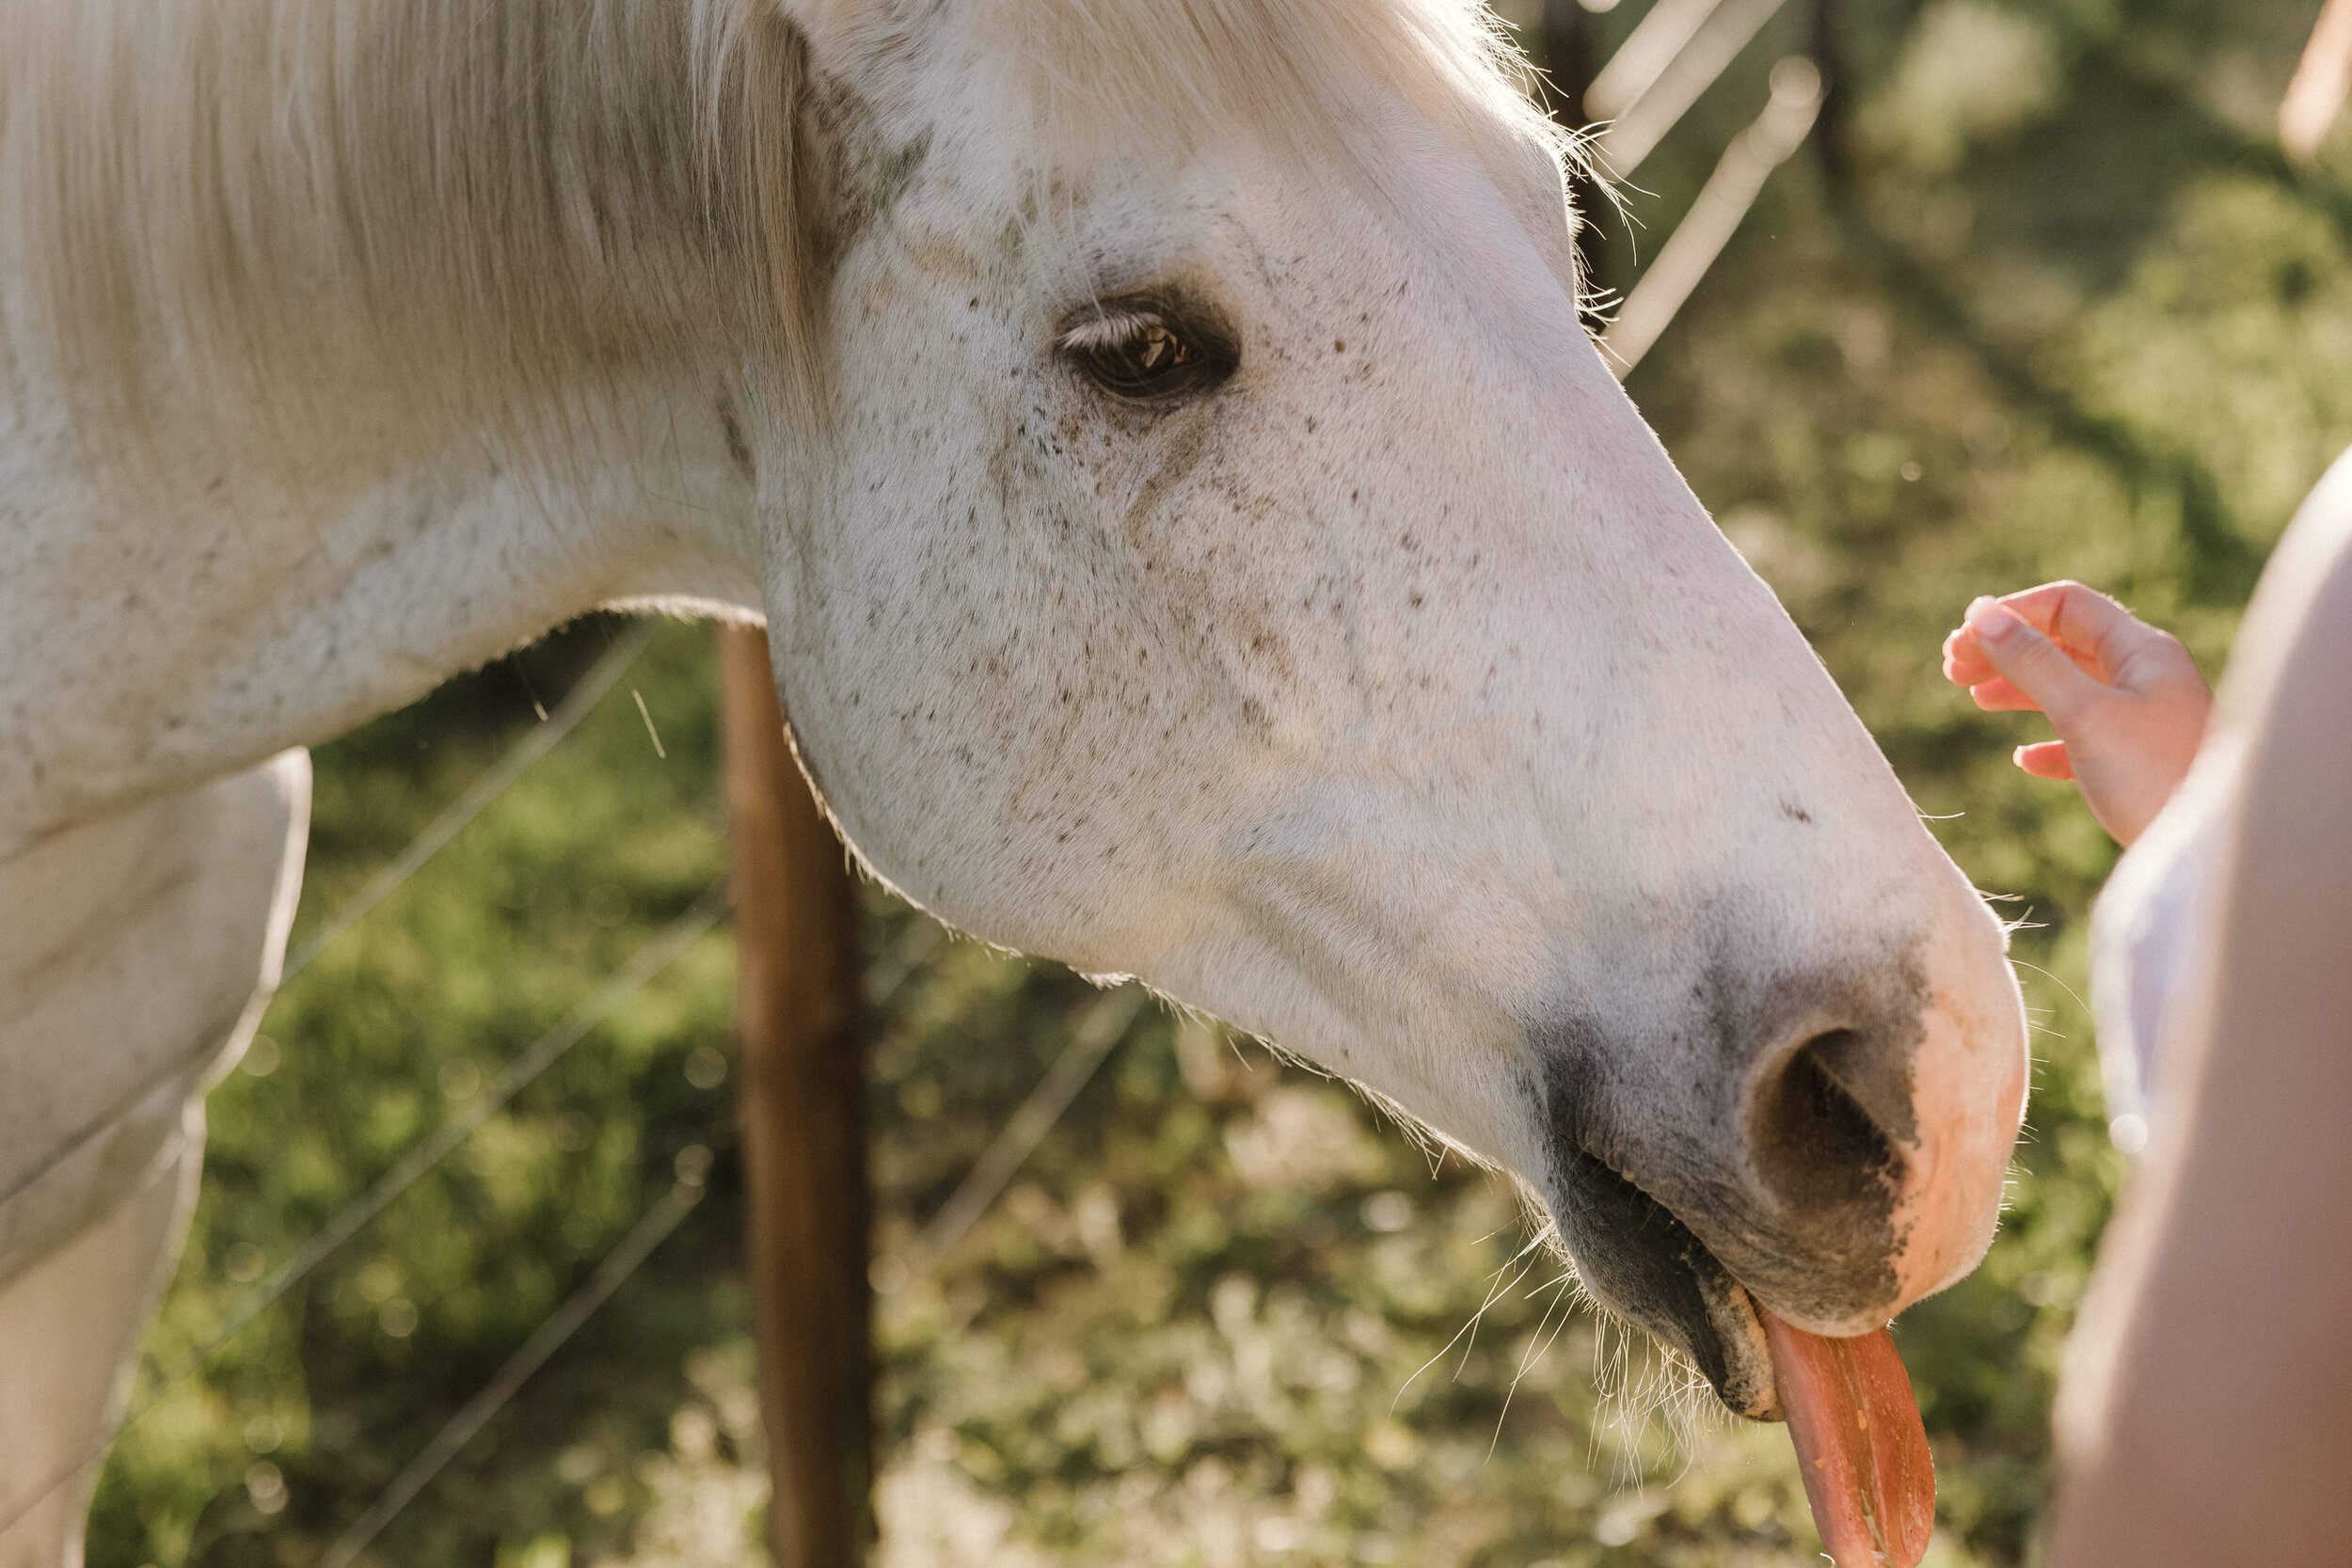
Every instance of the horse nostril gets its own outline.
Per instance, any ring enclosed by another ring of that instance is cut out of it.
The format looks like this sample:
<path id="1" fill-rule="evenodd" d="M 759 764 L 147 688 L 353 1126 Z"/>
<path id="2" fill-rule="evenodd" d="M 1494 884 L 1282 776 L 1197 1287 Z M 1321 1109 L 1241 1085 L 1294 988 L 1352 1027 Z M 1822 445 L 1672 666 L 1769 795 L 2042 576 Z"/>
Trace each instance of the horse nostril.
<path id="1" fill-rule="evenodd" d="M 1869 1038 L 1856 1030 L 1839 1029 L 1815 1035 L 1784 1059 L 1769 1080 L 1756 1086 L 1750 1114 L 1751 1154 L 1770 1189 L 1787 1204 L 1807 1210 L 1834 1209 L 1883 1199 L 1886 1183 L 1900 1180 L 1903 1163 L 1888 1127 L 1906 1123 L 1908 1107 L 1884 1106 L 1877 1116 L 1861 1099 L 1883 1074 L 1871 1070 Z"/>

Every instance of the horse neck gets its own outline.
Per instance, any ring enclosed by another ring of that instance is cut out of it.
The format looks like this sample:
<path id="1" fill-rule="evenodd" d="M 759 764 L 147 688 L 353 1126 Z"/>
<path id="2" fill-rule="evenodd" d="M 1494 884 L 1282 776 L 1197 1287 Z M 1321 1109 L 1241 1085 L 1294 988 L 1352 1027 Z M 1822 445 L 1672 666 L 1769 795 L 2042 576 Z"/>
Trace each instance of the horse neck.
<path id="1" fill-rule="evenodd" d="M 799 40 L 764 8 L 726 0 L 582 8 L 565 0 L 416 0 L 303 8 L 260 0 L 166 6 L 0 0 L 0 858 L 44 832 L 331 735 L 597 603 L 650 597 L 757 602 L 748 539 L 749 485 L 729 405 L 787 414 L 809 312 Z M 741 386 L 746 358 L 782 368 L 761 389 Z"/>

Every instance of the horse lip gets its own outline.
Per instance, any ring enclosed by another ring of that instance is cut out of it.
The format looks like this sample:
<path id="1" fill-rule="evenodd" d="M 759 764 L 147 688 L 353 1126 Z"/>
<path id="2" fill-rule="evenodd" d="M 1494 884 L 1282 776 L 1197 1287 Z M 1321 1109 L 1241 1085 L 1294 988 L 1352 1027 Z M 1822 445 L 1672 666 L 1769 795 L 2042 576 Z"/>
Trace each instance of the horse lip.
<path id="1" fill-rule="evenodd" d="M 1693 1274 L 1727 1367 L 1724 1384 L 1715 1388 L 1720 1401 L 1735 1414 L 1756 1421 L 1776 1422 L 1786 1419 L 1758 1302 L 1746 1286 L 1693 1234 L 1693 1243 L 1713 1271 L 1694 1267 Z M 1671 1208 L 1660 1202 L 1659 1207 L 1683 1224 Z"/>
<path id="2" fill-rule="evenodd" d="M 1740 1342 L 1750 1354 L 1750 1364 L 1742 1369 L 1750 1380 L 1753 1392 L 1748 1408 L 1731 1407 L 1740 1416 L 1759 1421 L 1773 1422 L 1786 1420 L 1786 1412 L 1779 1396 L 1776 1374 L 1759 1308 L 1752 1293 L 1726 1271 L 1728 1308 L 1737 1312 Z"/>
<path id="3" fill-rule="evenodd" d="M 1688 1271 L 1722 1362 L 1723 1377 L 1715 1378 L 1705 1364 L 1709 1358 L 1692 1345 L 1681 1347 L 1699 1364 L 1721 1402 L 1736 1415 L 1760 1421 L 1781 1421 L 1785 1416 L 1757 1301 L 1744 1284 L 1727 1269 L 1675 1210 L 1613 1162 L 1578 1139 L 1565 1140 L 1576 1155 L 1605 1171 L 1668 1219 L 1689 1241 L 1678 1259 Z M 1696 1325 L 1677 1323 L 1686 1336 Z"/>

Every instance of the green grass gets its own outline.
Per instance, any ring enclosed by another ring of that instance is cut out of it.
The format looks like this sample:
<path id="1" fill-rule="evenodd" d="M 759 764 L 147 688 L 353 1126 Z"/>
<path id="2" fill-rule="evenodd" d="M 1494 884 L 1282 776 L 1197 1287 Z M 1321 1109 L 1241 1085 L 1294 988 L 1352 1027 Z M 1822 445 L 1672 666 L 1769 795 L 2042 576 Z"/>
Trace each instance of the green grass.
<path id="1" fill-rule="evenodd" d="M 1935 676 L 1936 643 L 1972 594 L 2069 575 L 2118 590 L 2218 666 L 2251 578 L 2302 491 L 2352 436 L 2352 204 L 2339 139 L 2316 170 L 2288 170 L 2265 128 L 2313 8 L 2282 0 L 1848 0 L 1840 182 L 1809 153 L 1784 168 L 1719 267 L 1629 385 L 1726 531 L 1782 593 L 1964 869 L 2030 923 L 2016 945 L 2038 1023 L 2034 1097 L 2003 1233 L 1982 1270 L 1899 1325 L 1939 1461 L 1939 1562 L 2024 1563 L 2047 1481 L 2047 1409 L 2062 1341 L 2123 1166 L 2105 1140 L 2087 1014 L 2082 925 L 2113 851 L 2069 792 L 2016 775 L 2006 754 L 2035 722 L 1977 715 Z M 1347 1091 L 1149 1010 L 997 1206 L 937 1272 L 901 1281 L 910 1242 L 1056 1053 L 1089 990 L 1068 974 L 956 942 L 936 949 L 882 1011 L 874 1062 L 879 1230 L 886 1563 L 1793 1564 L 1819 1560 L 1782 1435 L 1648 1412 L 1662 1377 L 1568 1301 L 1549 1260 L 1527 1261 L 1510 1196 L 1483 1175 L 1425 1159 Z M 732 946 L 723 927 L 682 958 L 123 1439 L 106 1467 L 91 1534 L 98 1568 L 307 1564 L 657 1198 L 690 1146 L 716 1150 L 708 1201 L 380 1541 L 372 1561 L 541 1567 L 755 1562 L 762 1496 L 731 1118 Z M 282 1258 L 723 873 L 709 634 L 674 626 L 583 727 L 277 1001 L 262 1027 L 275 1045 L 215 1092 L 204 1201 L 151 1356 L 170 1363 Z M 306 926 L 404 846 L 610 639 L 596 620 L 322 751 Z M 1790 14 L 1643 171 L 1641 255 L 1652 254 L 1802 24 Z M 876 895 L 866 904 L 870 951 L 888 953 L 918 917 Z M 1618 236 L 1603 270 L 1629 278 L 1633 247 Z M 1631 3 L 1595 23 L 1614 38 L 1639 14 Z"/>

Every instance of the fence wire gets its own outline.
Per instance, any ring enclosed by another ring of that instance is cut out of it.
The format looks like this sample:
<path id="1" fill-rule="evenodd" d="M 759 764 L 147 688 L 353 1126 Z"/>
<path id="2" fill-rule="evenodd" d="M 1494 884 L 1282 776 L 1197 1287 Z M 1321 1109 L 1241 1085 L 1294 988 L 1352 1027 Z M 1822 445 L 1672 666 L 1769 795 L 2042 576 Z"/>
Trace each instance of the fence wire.
<path id="1" fill-rule="evenodd" d="M 566 736 L 641 657 L 653 634 L 653 623 L 644 620 L 621 636 L 573 687 L 551 715 L 520 736 L 505 754 L 415 837 L 409 845 L 318 925 L 285 961 L 279 984 L 291 979 L 398 888 L 559 742 Z"/>
<path id="2" fill-rule="evenodd" d="M 712 887 L 491 1082 L 349 1204 L 231 1310 L 218 1328 L 167 1373 L 120 1419 L 95 1435 L 68 1464 L 0 1514 L 1 1536 L 48 1496 L 102 1456 L 122 1432 L 147 1415 L 263 1312 L 507 1104 L 522 1089 L 554 1065 L 641 987 L 675 960 L 725 912 L 729 893 L 723 882 Z"/>
<path id="3" fill-rule="evenodd" d="M 445 1424 L 437 1434 L 317 1561 L 317 1568 L 347 1568 L 520 1389 L 532 1375 L 603 1305 L 700 1202 L 705 1190 L 702 1181 L 681 1179 L 639 1221 L 577 1291 L 557 1307 L 483 1388 Z"/>
<path id="4" fill-rule="evenodd" d="M 361 888 L 326 918 L 282 965 L 278 984 L 283 986 L 392 893 L 572 730 L 641 656 L 653 632 L 648 622 L 624 634 L 573 688 L 552 714 L 518 739 L 499 760 Z M 204 1032 L 196 1050 L 168 1061 L 78 1126 L 0 1192 L 0 1203 L 4 1205 L 70 1158 L 163 1086 L 198 1071 L 217 1053 L 234 1020 Z"/>
<path id="5" fill-rule="evenodd" d="M 961 1183 L 923 1229 L 906 1264 L 908 1279 L 935 1266 L 981 1218 L 1128 1030 L 1146 998 L 1142 986 L 1131 983 L 1098 998 L 1080 1020 L 1070 1043 L 1025 1101 L 1007 1121 Z"/>
<path id="6" fill-rule="evenodd" d="M 645 1215 L 576 1294 L 558 1307 L 479 1393 L 468 1402 L 322 1558 L 314 1568 L 349 1568 L 521 1387 L 646 1259 L 701 1197 L 701 1182 L 685 1180 Z M 905 1280 L 936 1266 L 988 1210 L 1114 1048 L 1125 1037 L 1145 998 L 1142 987 L 1132 984 L 1101 997 L 1081 1019 L 1064 1051 L 921 1234 L 909 1263 Z M 911 929 L 895 958 L 916 954 L 887 988 L 873 987 L 875 1006 L 884 1004 L 946 932 L 932 922 L 923 922 L 932 934 L 923 941 Z"/>

